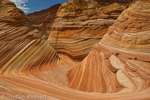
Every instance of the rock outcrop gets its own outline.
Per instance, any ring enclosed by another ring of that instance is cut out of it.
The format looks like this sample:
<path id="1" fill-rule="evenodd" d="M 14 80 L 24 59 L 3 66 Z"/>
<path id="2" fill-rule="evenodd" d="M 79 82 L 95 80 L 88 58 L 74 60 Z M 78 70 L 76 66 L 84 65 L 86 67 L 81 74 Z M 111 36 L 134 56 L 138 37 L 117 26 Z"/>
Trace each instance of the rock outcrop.
<path id="1" fill-rule="evenodd" d="M 150 53 L 150 43 L 149 39 L 150 35 L 149 36 L 150 28 L 149 22 L 150 24 L 149 15 L 149 5 L 147 4 L 141 4 L 141 2 L 137 2 L 127 10 L 125 10 L 122 14 L 117 20 L 117 21 L 114 25 L 110 27 L 107 33 L 101 42 L 103 44 L 117 48 L 138 52 L 146 53 Z"/>
<path id="2" fill-rule="evenodd" d="M 37 30 L 33 30 L 32 24 L 30 22 L 23 12 L 17 8 L 16 8 L 15 4 L 8 0 L 0 0 L 0 66 L 0 93 L 1 99 L 9 100 L 11 99 L 18 100 L 26 100 L 33 99 L 37 100 L 41 99 L 54 100 L 150 100 L 150 67 L 150 54 L 147 50 L 149 47 L 149 42 L 146 41 L 149 37 L 149 26 L 147 23 L 150 19 L 149 15 L 150 9 L 150 0 L 138 1 L 125 10 L 113 25 L 108 29 L 107 33 L 100 42 L 95 45 L 90 53 L 81 63 L 74 60 L 65 55 L 59 54 L 59 57 L 56 52 L 41 36 L 40 32 Z M 127 42 L 131 38 L 138 41 L 136 42 Z M 140 28 L 140 31 L 135 30 Z M 126 34 L 122 34 L 123 31 Z M 136 27 L 139 25 L 140 27 Z M 139 38 L 140 42 L 138 40 Z"/>
<path id="3" fill-rule="evenodd" d="M 95 45 L 89 55 L 83 60 L 81 64 L 72 69 L 68 72 L 69 87 L 83 91 L 93 92 L 106 93 L 118 93 L 118 95 L 121 93 L 128 93 L 131 95 L 145 91 L 149 91 L 150 75 L 150 51 L 149 53 L 150 47 L 149 43 L 150 35 L 149 37 L 150 29 L 149 23 L 150 19 L 150 5 L 150 1 L 148 0 L 144 0 L 146 1 L 138 1 L 133 4 L 121 14 L 115 23 L 108 29 L 107 33 L 99 43 Z M 145 97 L 141 95 L 138 95 L 142 98 L 137 98 L 138 99 L 144 100 L 146 99 L 150 99 L 150 96 Z M 136 96 L 135 97 L 133 96 L 134 99 L 136 99 Z"/>
<path id="4" fill-rule="evenodd" d="M 124 5 L 129 3 L 133 1 L 134 0 L 93 0 L 99 3 L 101 5 L 110 4 L 114 2 L 122 4 L 124 4 Z"/>
<path id="5" fill-rule="evenodd" d="M 56 14 L 58 10 L 61 5 L 62 4 L 58 4 L 54 5 L 47 9 L 43 10 L 28 14 L 28 16 L 27 14 L 28 18 L 33 24 L 38 25 L 43 23 L 43 25 L 49 29 L 51 29 L 52 26 L 54 22 Z"/>
<path id="6" fill-rule="evenodd" d="M 99 7 L 98 3 L 94 1 L 90 0 L 69 0 L 69 2 L 62 4 L 57 13 L 56 16 L 55 22 L 54 22 L 51 33 L 48 40 L 47 40 L 54 49 L 59 53 L 65 53 L 71 57 L 75 59 L 83 59 L 91 50 L 93 45 L 99 41 L 107 31 L 108 27 L 114 23 L 120 14 L 125 8 L 125 7 L 117 3 L 114 3 L 110 5 L 103 7 Z"/>
<path id="7" fill-rule="evenodd" d="M 32 30 L 32 25 L 25 15 L 24 12 L 17 8 L 16 9 L 16 5 L 8 0 L 3 0 L 1 1 L 0 12 L 0 32 L 1 30 L 0 39 L 2 41 L 6 41 L 15 40 L 23 37 L 29 32 Z"/>
<path id="8" fill-rule="evenodd" d="M 39 30 L 42 35 L 42 37 L 46 40 L 47 40 L 50 34 L 52 25 L 53 25 L 55 19 L 56 13 L 61 5 L 62 4 L 58 4 L 54 5 L 47 9 L 43 10 L 28 14 L 27 16 L 30 21 L 32 22 L 33 26 L 33 28 Z"/>
<path id="9" fill-rule="evenodd" d="M 38 30 L 33 30 L 32 24 L 31 23 L 25 15 L 24 12 L 17 8 L 15 4 L 9 1 L 3 1 L 0 6 L 0 75 L 6 75 L 25 74 L 29 74 L 36 75 L 37 73 L 40 75 L 39 69 L 40 70 L 48 70 L 45 68 L 53 68 L 52 64 L 53 65 L 56 64 L 59 58 L 55 50 L 42 38 L 40 32 L 39 34 Z"/>

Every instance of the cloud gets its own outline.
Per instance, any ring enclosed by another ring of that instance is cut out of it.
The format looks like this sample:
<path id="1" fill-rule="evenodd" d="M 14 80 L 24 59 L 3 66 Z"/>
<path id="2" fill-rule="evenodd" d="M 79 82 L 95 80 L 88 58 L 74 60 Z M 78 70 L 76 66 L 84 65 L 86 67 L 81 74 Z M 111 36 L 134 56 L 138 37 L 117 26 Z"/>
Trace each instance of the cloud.
<path id="1" fill-rule="evenodd" d="M 29 9 L 31 8 L 26 7 L 26 4 L 25 3 L 29 1 L 27 0 L 9 0 L 15 3 L 17 7 L 24 11 L 25 13 L 29 12 Z"/>
<path id="2" fill-rule="evenodd" d="M 27 4 L 22 5 L 25 7 L 26 5 Z"/>

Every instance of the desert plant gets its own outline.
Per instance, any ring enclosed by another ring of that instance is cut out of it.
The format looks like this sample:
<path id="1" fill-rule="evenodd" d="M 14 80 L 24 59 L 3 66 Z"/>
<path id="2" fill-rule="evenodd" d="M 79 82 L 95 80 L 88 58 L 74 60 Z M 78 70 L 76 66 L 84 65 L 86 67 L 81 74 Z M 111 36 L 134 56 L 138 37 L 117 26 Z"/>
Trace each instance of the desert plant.
<path id="1" fill-rule="evenodd" d="M 132 60 L 132 58 L 127 58 L 130 60 Z"/>
<path id="2" fill-rule="evenodd" d="M 134 60 L 137 60 L 137 57 L 135 57 Z"/>
<path id="3" fill-rule="evenodd" d="M 120 55 L 118 54 L 120 53 L 115 53 L 116 56 Z"/>

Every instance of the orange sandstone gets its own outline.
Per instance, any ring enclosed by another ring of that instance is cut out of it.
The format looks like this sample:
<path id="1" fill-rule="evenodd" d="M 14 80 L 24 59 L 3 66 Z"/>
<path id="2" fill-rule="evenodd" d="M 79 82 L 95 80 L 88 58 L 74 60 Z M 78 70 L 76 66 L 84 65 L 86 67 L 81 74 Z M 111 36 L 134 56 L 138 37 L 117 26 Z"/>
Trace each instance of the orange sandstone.
<path id="1" fill-rule="evenodd" d="M 40 31 L 32 29 L 32 25 L 28 19 L 21 10 L 20 10 L 12 3 L 7 0 L 0 0 L 0 39 L 1 37 L 0 44 L 0 95 L 24 95 L 26 96 L 30 94 L 34 95 L 35 94 L 41 96 L 47 95 L 47 100 L 115 100 L 150 100 L 150 91 L 149 87 L 150 81 L 150 59 L 149 61 L 150 56 L 147 50 L 149 47 L 149 42 L 147 42 L 148 36 L 149 27 L 147 23 L 149 19 L 149 0 L 145 1 L 139 1 L 135 3 L 122 13 L 115 24 L 111 27 L 109 29 L 103 39 L 97 44 L 93 48 L 89 55 L 79 64 L 67 56 L 59 54 L 59 58 L 56 52 L 41 36 Z M 140 37 L 140 42 L 129 41 L 130 37 L 134 40 L 138 40 Z M 138 25 L 143 27 L 138 32 L 137 29 Z M 121 34 L 124 29 L 125 36 Z M 126 22 L 128 19 L 130 23 Z M 10 99 L 6 97 L 6 100 Z M 124 14 L 127 15 L 125 18 Z M 67 71 L 69 73 L 66 75 Z M 120 23 L 118 26 L 118 22 Z M 124 38 L 126 36 L 128 38 Z M 138 34 L 135 36 L 133 35 Z"/>
<path id="2" fill-rule="evenodd" d="M 98 42 L 103 36 L 107 31 L 108 27 L 114 23 L 120 14 L 125 8 L 125 7 L 117 3 L 114 3 L 110 5 L 104 7 L 100 7 L 97 2 L 90 0 L 69 0 L 69 2 L 62 4 L 57 12 L 55 21 L 52 27 L 52 30 L 48 40 L 46 41 L 59 53 L 61 53 L 66 54 L 75 59 L 82 60 L 91 50 L 94 44 Z"/>
<path id="3" fill-rule="evenodd" d="M 79 90 L 84 91 L 90 92 L 109 93 L 114 93 L 118 95 L 124 95 L 125 99 L 129 98 L 124 94 L 131 94 L 133 99 L 144 100 L 150 99 L 150 96 L 138 95 L 133 95 L 136 94 L 141 93 L 145 91 L 148 91 L 145 93 L 150 93 L 149 91 L 150 75 L 150 51 L 149 53 L 150 46 L 148 41 L 150 40 L 149 33 L 150 26 L 148 24 L 150 19 L 149 15 L 150 11 L 150 3 L 148 0 L 146 1 L 138 1 L 133 4 L 121 14 L 115 23 L 108 29 L 107 33 L 100 42 L 95 45 L 90 53 L 82 62 L 82 63 L 77 66 L 69 71 L 67 75 L 68 75 L 69 87 Z"/>

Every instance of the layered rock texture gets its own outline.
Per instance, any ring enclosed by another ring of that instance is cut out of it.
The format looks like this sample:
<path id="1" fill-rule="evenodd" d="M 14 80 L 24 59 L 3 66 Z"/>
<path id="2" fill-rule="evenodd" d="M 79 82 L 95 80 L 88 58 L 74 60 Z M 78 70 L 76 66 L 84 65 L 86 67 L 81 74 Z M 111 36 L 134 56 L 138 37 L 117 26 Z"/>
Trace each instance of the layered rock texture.
<path id="1" fill-rule="evenodd" d="M 54 5 L 47 9 L 43 10 L 28 14 L 28 16 L 27 14 L 28 18 L 33 24 L 38 25 L 43 23 L 43 25 L 49 29 L 51 29 L 52 26 L 54 22 L 56 14 L 58 10 L 61 5 L 62 4 L 58 4 Z"/>
<path id="2" fill-rule="evenodd" d="M 91 50 L 93 45 L 99 41 L 107 31 L 108 27 L 113 24 L 122 11 L 126 8 L 125 7 L 117 3 L 114 3 L 110 5 L 104 7 L 100 7 L 97 2 L 90 0 L 69 0 L 69 2 L 62 4 L 57 13 L 56 16 L 55 22 L 54 22 L 50 36 L 48 40 L 48 43 L 59 53 L 65 53 L 75 59 L 81 58 L 82 60 Z"/>
<path id="3" fill-rule="evenodd" d="M 149 15 L 149 6 L 148 4 L 142 5 L 141 2 L 137 2 L 127 10 L 125 10 L 122 14 L 117 20 L 117 21 L 114 25 L 110 27 L 107 33 L 101 42 L 102 43 L 106 45 L 111 46 L 118 48 L 122 48 L 121 49 L 133 51 L 145 53 L 150 53 L 150 48 L 149 33 L 150 31 L 149 26 L 150 28 L 149 22 L 150 24 Z"/>
<path id="4" fill-rule="evenodd" d="M 78 62 L 74 62 L 69 58 L 65 56 L 60 55 L 58 56 L 55 50 L 41 37 L 42 33 L 41 34 L 39 30 L 34 30 L 33 26 L 26 16 L 25 16 L 24 12 L 17 8 L 16 9 L 16 5 L 8 0 L 4 0 L 2 1 L 0 0 L 0 77 L 13 77 L 8 81 L 1 79 L 2 84 L 0 84 L 0 95 L 22 95 L 26 94 L 26 96 L 31 93 L 39 95 L 40 94 L 44 94 L 41 92 L 37 92 L 40 90 L 32 89 L 35 87 L 29 88 L 23 89 L 24 86 L 21 86 L 24 84 L 29 87 L 30 87 L 29 84 L 36 86 L 37 82 L 40 82 L 45 83 L 40 85 L 44 86 L 46 82 L 46 84 L 50 84 L 48 83 L 51 82 L 67 86 L 68 82 L 67 81 L 67 77 L 66 75 L 67 71 L 76 66 Z M 13 98 L 6 97 L 6 100 L 12 99 Z M 10 84 L 13 84 L 12 88 L 10 88 Z M 64 58 L 66 60 L 61 60 L 60 58 Z M 24 80 L 24 81 L 20 80 L 19 77 Z M 37 86 L 37 88 L 39 87 L 41 86 Z M 15 88 L 17 89 L 12 89 Z"/>
<path id="5" fill-rule="evenodd" d="M 15 4 L 11 2 L 6 0 L 0 2 L 1 6 L 0 4 L 0 75 L 10 75 L 21 74 L 30 74 L 37 77 L 41 78 L 39 70 L 45 70 L 53 68 L 59 58 L 55 50 L 43 39 L 38 31 L 39 30 L 33 30 L 32 24 L 30 22 L 25 15 L 24 12 L 17 8 Z"/>
<path id="6" fill-rule="evenodd" d="M 85 100 L 149 100 L 150 98 L 150 67 L 150 52 L 148 51 L 149 47 L 149 31 L 150 27 L 148 23 L 150 19 L 149 15 L 150 11 L 150 1 L 148 0 L 138 1 L 132 4 L 129 8 L 125 10 L 117 20 L 108 30 L 106 34 L 100 42 L 95 45 L 90 53 L 82 62 L 74 60 L 67 55 L 63 54 L 58 54 L 41 36 L 40 31 L 34 30 L 32 24 L 25 15 L 20 9 L 16 8 L 15 4 L 7 0 L 0 0 L 0 93 L 1 99 L 8 100 L 27 100 L 31 99 L 40 100 Z M 79 46 L 79 49 L 86 46 L 83 41 L 81 47 L 78 43 L 74 46 Z M 107 11 L 111 5 L 110 5 L 102 11 Z M 108 18 L 104 23 L 109 22 Z M 79 28 L 74 28 L 73 24 L 73 30 L 77 29 Z M 94 37 L 99 35 L 90 35 Z M 62 29 L 66 31 L 64 26 Z M 83 57 L 81 53 L 79 57 Z M 69 38 L 64 37 L 64 40 Z M 95 20 L 96 25 L 101 22 L 96 23 Z M 77 0 L 74 2 L 78 2 Z"/>
<path id="7" fill-rule="evenodd" d="M 149 43 L 150 35 L 149 37 L 150 29 L 149 23 L 150 19 L 149 15 L 150 11 L 150 1 L 146 0 L 144 1 L 137 1 L 122 13 L 114 24 L 108 29 L 107 33 L 99 43 L 95 45 L 89 55 L 83 60 L 81 64 L 72 69 L 68 72 L 69 87 L 83 91 L 93 92 L 106 93 L 130 93 L 130 95 L 134 94 L 135 93 L 140 93 L 144 91 L 149 91 L 150 75 L 150 51 L 149 53 L 150 47 Z M 145 97 L 141 95 L 139 99 L 145 100 L 150 98 L 150 96 L 146 97 Z M 135 97 L 133 96 L 135 100 L 136 96 Z"/>
<path id="8" fill-rule="evenodd" d="M 26 34 L 27 33 L 31 31 L 32 30 L 32 26 L 30 22 L 25 15 L 24 12 L 17 8 L 16 8 L 15 4 L 12 3 L 8 0 L 9 1 L 5 0 L 3 1 L 1 1 L 0 12 L 0 32 L 1 30 L 0 38 L 1 42 L 4 41 L 16 40 L 21 38 L 25 36 Z"/>
<path id="9" fill-rule="evenodd" d="M 93 0 L 99 3 L 101 5 L 110 4 L 114 2 L 122 4 L 127 4 L 131 2 L 132 1 L 134 0 Z"/>

